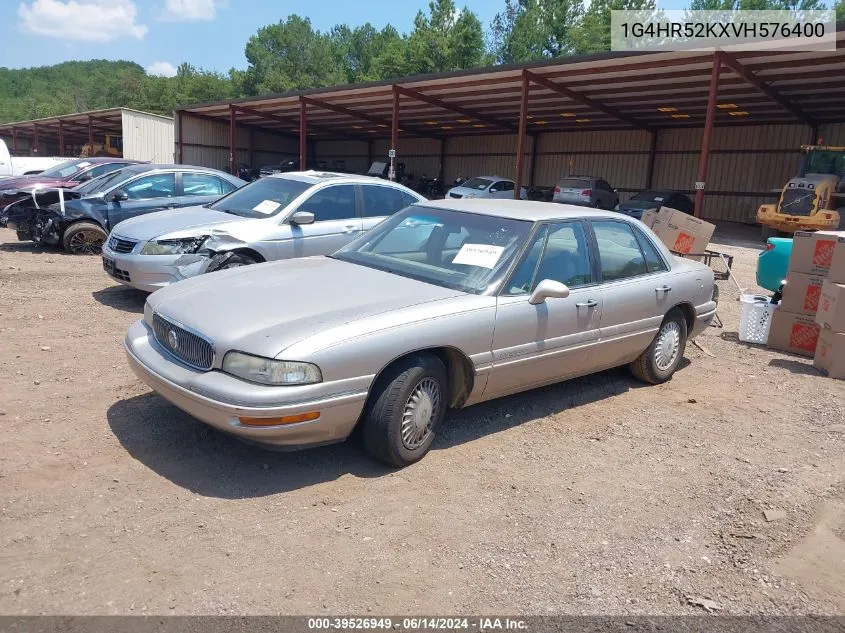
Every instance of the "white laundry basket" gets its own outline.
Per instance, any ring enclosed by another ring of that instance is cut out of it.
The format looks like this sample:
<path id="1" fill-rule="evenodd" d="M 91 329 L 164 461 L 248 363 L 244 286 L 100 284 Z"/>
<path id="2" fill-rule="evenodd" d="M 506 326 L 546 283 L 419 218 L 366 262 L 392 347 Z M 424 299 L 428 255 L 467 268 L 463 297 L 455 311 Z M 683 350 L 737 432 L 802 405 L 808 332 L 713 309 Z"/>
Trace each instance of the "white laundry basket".
<path id="1" fill-rule="evenodd" d="M 758 344 L 766 344 L 767 342 L 773 314 L 779 306 L 771 303 L 770 298 L 762 295 L 744 294 L 740 298 L 741 306 L 740 321 L 738 335 L 740 341 Z"/>

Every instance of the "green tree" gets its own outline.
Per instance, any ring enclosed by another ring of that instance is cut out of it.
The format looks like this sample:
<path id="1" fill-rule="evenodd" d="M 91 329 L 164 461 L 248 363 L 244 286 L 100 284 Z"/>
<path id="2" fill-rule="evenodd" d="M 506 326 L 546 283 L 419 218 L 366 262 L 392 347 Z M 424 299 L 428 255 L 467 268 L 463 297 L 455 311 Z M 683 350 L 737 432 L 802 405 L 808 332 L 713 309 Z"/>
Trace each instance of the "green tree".
<path id="1" fill-rule="evenodd" d="M 644 16 L 656 10 L 656 0 L 593 0 L 589 7 L 585 12 L 582 19 L 573 30 L 572 34 L 575 50 L 580 54 L 608 51 L 611 49 L 610 35 L 611 21 L 611 10 L 641 11 Z"/>
<path id="2" fill-rule="evenodd" d="M 845 0 L 839 0 L 834 6 L 836 17 L 837 23 L 841 22 L 845 22 Z"/>
<path id="3" fill-rule="evenodd" d="M 494 17 L 488 37 L 492 58 L 499 63 L 513 63 L 551 58 L 572 54 L 577 51 L 576 34 L 584 14 L 584 8 L 581 0 L 506 0 L 505 10 Z"/>
<path id="4" fill-rule="evenodd" d="M 824 9 L 828 8 L 823 0 L 692 0 L 689 7 L 690 10 L 716 10 L 720 11 L 745 10 L 794 10 L 799 11 Z"/>
<path id="5" fill-rule="evenodd" d="M 249 95 L 320 87 L 346 82 L 343 70 L 336 63 L 331 36 L 312 29 L 309 19 L 293 15 L 286 20 L 260 28 L 256 35 L 251 36 L 246 46 L 245 53 L 249 64 L 243 84 L 244 91 Z"/>
<path id="6" fill-rule="evenodd" d="M 407 46 L 408 71 L 414 74 L 457 70 L 481 65 L 484 60 L 484 42 L 482 26 L 477 16 L 466 8 L 459 11 L 452 0 L 432 0 L 429 4 L 429 17 L 421 11 L 415 17 L 413 30 L 408 39 Z"/>
<path id="7" fill-rule="evenodd" d="M 387 68 L 394 67 L 401 72 L 407 65 L 407 53 L 405 40 L 393 26 L 389 25 L 379 31 L 368 22 L 362 26 L 351 29 L 346 25 L 335 26 L 330 33 L 335 58 L 344 71 L 348 83 L 379 80 L 397 76 L 392 74 L 383 75 Z M 388 49 L 390 55 L 398 55 L 398 63 L 386 64 Z"/>

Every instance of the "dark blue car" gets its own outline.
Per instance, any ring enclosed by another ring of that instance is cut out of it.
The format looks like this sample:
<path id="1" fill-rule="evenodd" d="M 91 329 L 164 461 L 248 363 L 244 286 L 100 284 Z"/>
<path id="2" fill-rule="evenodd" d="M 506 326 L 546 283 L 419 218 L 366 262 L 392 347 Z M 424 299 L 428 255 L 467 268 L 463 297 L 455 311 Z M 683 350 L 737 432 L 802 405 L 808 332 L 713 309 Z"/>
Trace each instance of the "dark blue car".
<path id="1" fill-rule="evenodd" d="M 635 195 L 625 202 L 619 204 L 616 210 L 639 220 L 645 210 L 663 207 L 668 207 L 692 215 L 694 211 L 694 202 L 684 194 L 676 191 L 666 190 L 646 190 Z"/>
<path id="2" fill-rule="evenodd" d="M 219 170 L 185 165 L 137 165 L 124 168 L 102 178 L 94 193 L 43 206 L 35 211 L 34 218 L 28 227 L 31 232 L 31 239 L 39 243 L 62 246 L 66 251 L 77 254 L 98 252 L 109 232 L 115 225 L 126 219 L 162 210 L 208 204 L 246 184 L 243 180 Z"/>

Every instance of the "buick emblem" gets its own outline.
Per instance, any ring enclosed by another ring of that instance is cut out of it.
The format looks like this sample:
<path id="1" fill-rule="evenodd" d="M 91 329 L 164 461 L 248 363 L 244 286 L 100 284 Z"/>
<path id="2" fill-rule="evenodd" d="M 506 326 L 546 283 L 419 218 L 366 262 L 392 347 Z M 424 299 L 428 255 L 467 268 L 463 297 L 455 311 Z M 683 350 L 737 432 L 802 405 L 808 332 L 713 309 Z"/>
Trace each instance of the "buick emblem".
<path id="1" fill-rule="evenodd" d="M 178 346 L 179 342 L 178 337 L 175 331 L 171 329 L 168 333 L 167 337 L 168 343 L 173 350 L 178 350 Z"/>

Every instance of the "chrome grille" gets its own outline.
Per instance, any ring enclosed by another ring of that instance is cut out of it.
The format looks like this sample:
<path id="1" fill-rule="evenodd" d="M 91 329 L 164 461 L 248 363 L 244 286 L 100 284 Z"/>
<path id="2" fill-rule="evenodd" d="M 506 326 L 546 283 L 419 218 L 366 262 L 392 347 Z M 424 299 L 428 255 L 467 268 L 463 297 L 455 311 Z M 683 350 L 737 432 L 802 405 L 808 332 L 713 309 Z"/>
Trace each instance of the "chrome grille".
<path id="1" fill-rule="evenodd" d="M 108 246 L 110 250 L 119 253 L 130 253 L 138 242 L 131 240 L 127 240 L 113 236 L 109 238 Z"/>
<path id="2" fill-rule="evenodd" d="M 159 343 L 173 355 L 187 364 L 198 369 L 207 370 L 211 368 L 214 360 L 214 350 L 212 344 L 200 336 L 189 331 L 182 327 L 171 322 L 157 314 L 153 314 L 153 327 L 156 339 Z"/>

